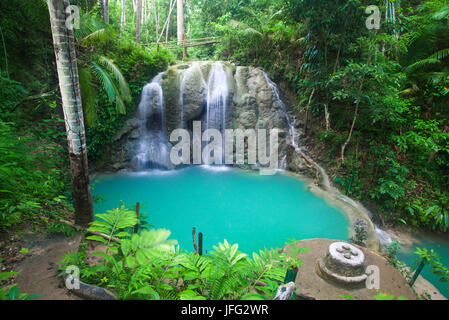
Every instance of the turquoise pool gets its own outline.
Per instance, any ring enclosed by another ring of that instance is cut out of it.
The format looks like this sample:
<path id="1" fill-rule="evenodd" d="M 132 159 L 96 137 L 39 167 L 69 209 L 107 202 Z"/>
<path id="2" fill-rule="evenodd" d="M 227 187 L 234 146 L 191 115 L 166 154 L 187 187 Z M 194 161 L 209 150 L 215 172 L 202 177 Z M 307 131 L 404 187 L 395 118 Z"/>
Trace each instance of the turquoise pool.
<path id="1" fill-rule="evenodd" d="M 119 206 L 121 201 L 130 207 L 139 201 L 149 217 L 149 222 L 157 228 L 165 228 L 171 230 L 173 239 L 177 239 L 182 249 L 193 251 L 192 227 L 204 235 L 204 252 L 212 250 L 213 246 L 226 239 L 231 243 L 238 243 L 241 251 L 249 253 L 263 248 L 280 247 L 289 239 L 328 238 L 347 240 L 349 236 L 349 220 L 340 210 L 329 205 L 322 199 L 316 196 L 306 188 L 307 184 L 296 178 L 281 173 L 271 176 L 262 176 L 255 172 L 250 172 L 224 167 L 211 167 L 198 166 L 172 171 L 153 171 L 99 176 L 92 181 L 93 194 L 105 198 L 94 205 L 95 213 L 101 213 Z"/>

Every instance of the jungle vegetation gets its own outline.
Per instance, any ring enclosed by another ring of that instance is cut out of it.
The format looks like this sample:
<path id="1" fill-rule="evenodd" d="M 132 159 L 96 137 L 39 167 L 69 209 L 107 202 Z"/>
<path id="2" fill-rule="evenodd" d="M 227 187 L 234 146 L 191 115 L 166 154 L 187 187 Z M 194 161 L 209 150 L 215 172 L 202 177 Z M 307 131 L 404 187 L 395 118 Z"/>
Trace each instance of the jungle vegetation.
<path id="1" fill-rule="evenodd" d="M 141 89 L 150 79 L 178 60 L 227 60 L 236 64 L 262 67 L 292 97 L 291 112 L 300 122 L 306 135 L 304 145 L 325 167 L 341 190 L 370 207 L 380 223 L 409 226 L 447 234 L 449 227 L 449 7 L 447 0 L 369 0 L 341 0 L 325 1 L 303 0 L 71 0 L 80 10 L 80 26 L 72 31 L 84 121 L 87 158 L 91 167 L 108 160 L 108 148 L 114 135 L 137 108 Z M 11 232 L 27 228 L 35 231 L 63 229 L 58 220 L 74 214 L 74 201 L 68 145 L 48 6 L 45 1 L 1 0 L 0 5 L 0 236 L 5 240 Z M 104 256 L 110 263 L 102 267 L 138 264 L 142 258 L 134 237 L 122 243 L 122 255 Z M 202 287 L 191 283 L 179 293 L 184 296 L 229 295 L 229 290 L 215 292 L 213 278 Z M 196 261 L 197 257 L 172 252 L 174 259 L 185 268 L 176 272 L 200 272 L 204 261 Z M 136 289 L 122 286 L 121 274 L 114 283 L 123 298 L 143 294 L 156 295 L 152 287 Z M 381 13 L 379 29 L 367 29 L 365 8 L 377 4 Z M 214 38 L 217 43 L 185 48 L 183 40 Z M 216 251 L 219 259 L 233 246 L 223 243 Z M 160 270 L 171 270 L 172 265 L 157 265 Z M 257 264 L 260 259 L 254 258 L 246 263 Z"/>

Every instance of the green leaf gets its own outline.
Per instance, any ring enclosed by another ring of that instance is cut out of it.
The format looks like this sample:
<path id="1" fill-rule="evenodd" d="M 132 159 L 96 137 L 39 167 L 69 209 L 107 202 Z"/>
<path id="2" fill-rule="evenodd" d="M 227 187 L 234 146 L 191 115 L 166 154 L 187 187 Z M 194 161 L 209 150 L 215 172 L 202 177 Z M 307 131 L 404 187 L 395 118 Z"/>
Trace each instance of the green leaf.
<path id="1" fill-rule="evenodd" d="M 12 276 L 20 273 L 18 272 L 0 272 L 0 281 L 3 281 L 8 279 Z"/>
<path id="2" fill-rule="evenodd" d="M 125 259 L 125 261 L 128 266 L 128 267 L 132 269 L 136 267 L 137 263 L 136 265 L 136 260 L 135 258 L 131 256 L 127 256 Z"/>
<path id="3" fill-rule="evenodd" d="M 8 297 L 9 295 L 10 300 L 14 300 L 18 297 L 19 291 L 19 289 L 17 285 L 16 284 L 14 285 L 10 288 L 8 292 Z"/>
<path id="4" fill-rule="evenodd" d="M 159 300 L 160 298 L 159 294 L 151 287 L 150 286 L 146 286 L 144 287 L 139 289 L 132 292 L 134 294 L 140 294 L 148 297 L 149 299 L 154 300 Z"/>
<path id="5" fill-rule="evenodd" d="M 241 300 L 267 300 L 269 299 L 260 294 L 254 293 L 248 293 L 241 297 Z"/>
<path id="6" fill-rule="evenodd" d="M 94 235 L 86 237 L 87 240 L 95 241 L 100 242 L 106 244 L 108 243 L 108 241 L 102 237 Z"/>
<path id="7" fill-rule="evenodd" d="M 206 300 L 206 298 L 202 296 L 198 296 L 193 290 L 186 290 L 179 293 L 179 296 L 181 300 Z"/>

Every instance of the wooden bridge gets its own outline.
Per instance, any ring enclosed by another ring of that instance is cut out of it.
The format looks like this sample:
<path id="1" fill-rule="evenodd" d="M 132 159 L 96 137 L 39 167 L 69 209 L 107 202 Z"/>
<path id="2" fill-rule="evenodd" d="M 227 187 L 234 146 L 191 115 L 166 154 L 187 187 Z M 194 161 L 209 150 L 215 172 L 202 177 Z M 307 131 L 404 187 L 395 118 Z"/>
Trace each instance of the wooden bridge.
<path id="1" fill-rule="evenodd" d="M 206 37 L 208 38 L 189 39 L 185 41 L 185 46 L 186 48 L 191 47 L 200 46 L 218 43 L 220 38 L 216 37 Z M 143 44 L 145 46 L 153 47 L 154 46 L 161 45 L 165 48 L 170 49 L 174 49 L 178 48 L 178 42 L 179 41 L 175 40 L 174 41 L 164 42 L 158 42 L 160 43 L 155 42 Z M 181 47 L 184 45 L 180 42 L 179 47 Z"/>

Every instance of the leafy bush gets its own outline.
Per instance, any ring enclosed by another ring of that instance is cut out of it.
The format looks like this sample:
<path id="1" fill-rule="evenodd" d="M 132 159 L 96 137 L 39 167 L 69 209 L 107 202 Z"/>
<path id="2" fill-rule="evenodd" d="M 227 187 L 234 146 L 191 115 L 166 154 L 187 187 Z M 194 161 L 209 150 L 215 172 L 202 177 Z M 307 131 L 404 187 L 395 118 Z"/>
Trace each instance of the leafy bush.
<path id="1" fill-rule="evenodd" d="M 366 227 L 367 229 L 367 224 L 364 220 L 357 218 L 353 225 L 352 226 L 354 230 L 354 235 L 355 236 L 351 237 L 351 241 L 356 244 L 363 246 L 366 246 L 365 242 L 367 239 L 367 232 Z"/>
<path id="2" fill-rule="evenodd" d="M 10 123 L 0 122 L 0 232 L 4 232 L 9 228 L 21 222 L 30 221 L 45 223 L 49 218 L 58 214 L 56 209 L 65 206 L 65 197 L 61 195 L 65 190 L 64 184 L 61 180 L 60 170 L 56 169 L 52 158 L 45 154 L 45 149 L 43 145 L 35 146 L 31 136 L 21 137 Z"/>
<path id="3" fill-rule="evenodd" d="M 449 268 L 445 267 L 441 261 L 440 262 L 440 257 L 433 249 L 429 250 L 424 248 L 418 248 L 417 246 L 415 253 L 419 258 L 422 261 L 426 264 L 430 266 L 430 271 L 435 275 L 441 278 L 438 280 L 441 282 L 449 282 Z"/>
<path id="4" fill-rule="evenodd" d="M 31 295 L 24 293 L 20 293 L 17 284 L 14 284 L 8 288 L 3 288 L 2 286 L 3 282 L 4 282 L 14 275 L 18 274 L 18 272 L 0 272 L 0 300 L 27 300 L 34 299 L 40 296 L 41 295 Z"/>
<path id="5" fill-rule="evenodd" d="M 114 243 L 97 236 L 91 236 L 87 238 L 106 244 L 109 249 L 105 252 L 95 252 L 93 256 L 99 256 L 104 260 L 101 265 L 87 266 L 85 251 L 75 254 L 69 252 L 61 263 L 67 265 L 76 265 L 80 268 L 81 278 L 97 285 L 104 286 L 115 290 L 120 299 L 186 299 L 190 300 L 251 299 L 272 299 L 280 283 L 284 280 L 286 269 L 292 266 L 300 267 L 301 261 L 297 256 L 302 250 L 294 250 L 289 254 L 282 253 L 277 250 L 263 250 L 252 254 L 252 258 L 238 250 L 238 244 L 231 245 L 226 241 L 215 246 L 211 254 L 202 256 L 180 250 L 176 240 L 169 240 L 170 231 L 163 229 L 144 229 L 138 234 L 134 234 L 130 231 L 137 222 L 135 213 L 122 207 L 97 216 L 98 220 L 92 223 L 89 230 L 98 232 L 118 238 Z"/>
<path id="6" fill-rule="evenodd" d="M 10 118 L 13 114 L 14 109 L 20 100 L 28 93 L 25 89 L 21 83 L 0 76 L 0 99 L 1 103 L 0 108 L 0 119 L 6 120 Z"/>
<path id="7" fill-rule="evenodd" d="M 392 259 L 396 258 L 396 255 L 399 250 L 400 250 L 401 246 L 401 242 L 400 242 L 395 239 L 393 239 L 392 242 L 387 245 L 386 244 L 387 256 Z"/>

